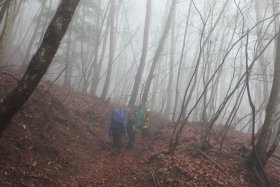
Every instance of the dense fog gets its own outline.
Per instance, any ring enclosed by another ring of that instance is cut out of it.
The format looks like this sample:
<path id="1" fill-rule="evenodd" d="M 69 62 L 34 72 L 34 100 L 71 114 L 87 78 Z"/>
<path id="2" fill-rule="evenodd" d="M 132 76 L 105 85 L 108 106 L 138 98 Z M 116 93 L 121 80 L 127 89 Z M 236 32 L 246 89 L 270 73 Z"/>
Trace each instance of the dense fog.
<path id="1" fill-rule="evenodd" d="M 256 111 L 256 120 L 257 130 L 264 123 L 265 111 L 271 89 L 276 50 L 276 40 L 279 24 L 279 1 L 275 0 L 264 1 L 258 0 L 249 1 L 237 0 L 233 1 L 225 0 L 213 0 L 209 1 L 195 0 L 183 1 L 151 0 L 150 20 L 144 66 L 135 102 L 130 101 L 134 89 L 135 79 L 143 53 L 143 43 L 147 5 L 148 1 L 130 0 L 81 0 L 74 16 L 61 43 L 56 55 L 44 78 L 70 88 L 82 94 L 94 95 L 120 104 L 146 107 L 163 114 L 174 120 L 178 119 L 179 115 L 188 121 L 207 122 L 213 121 L 216 125 L 227 125 L 245 132 L 250 131 L 252 117 L 246 89 L 246 62 L 248 63 L 250 92 Z M 3 31 L 1 51 L 1 66 L 13 67 L 25 70 L 30 60 L 40 45 L 46 30 L 59 4 L 58 0 L 46 0 L 42 1 L 30 0 L 28 1 L 14 1 L 7 14 L 7 21 L 1 25 Z M 145 101 L 145 90 L 148 94 Z M 167 22 L 170 15 L 170 24 Z"/>

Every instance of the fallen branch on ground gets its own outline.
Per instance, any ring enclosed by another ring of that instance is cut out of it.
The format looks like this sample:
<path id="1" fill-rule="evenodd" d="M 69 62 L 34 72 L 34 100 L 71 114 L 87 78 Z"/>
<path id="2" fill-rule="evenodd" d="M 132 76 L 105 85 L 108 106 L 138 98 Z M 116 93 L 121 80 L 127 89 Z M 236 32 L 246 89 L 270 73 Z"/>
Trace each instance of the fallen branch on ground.
<path id="1" fill-rule="evenodd" d="M 280 161 L 280 157 L 275 155 L 272 155 L 272 157 Z"/>
<path id="2" fill-rule="evenodd" d="M 200 149 L 197 150 L 203 155 L 203 156 L 209 160 L 214 164 L 222 171 L 224 171 L 224 170 L 220 164 L 219 164 L 211 158 L 205 153 Z"/>
<path id="3" fill-rule="evenodd" d="M 158 187 L 156 180 L 154 176 L 154 171 L 151 173 L 153 184 L 155 187 Z"/>
<path id="4" fill-rule="evenodd" d="M 0 72 L 0 73 L 11 77 L 17 82 L 19 82 L 19 79 L 18 79 L 13 75 L 9 73 L 5 72 L 1 71 L 3 72 Z"/>

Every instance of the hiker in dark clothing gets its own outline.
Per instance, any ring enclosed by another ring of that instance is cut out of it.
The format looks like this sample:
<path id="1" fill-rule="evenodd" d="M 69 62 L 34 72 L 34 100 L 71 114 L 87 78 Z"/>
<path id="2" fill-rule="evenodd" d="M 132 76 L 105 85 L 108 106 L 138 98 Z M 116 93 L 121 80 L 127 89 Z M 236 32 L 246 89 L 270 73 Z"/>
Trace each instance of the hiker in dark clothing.
<path id="1" fill-rule="evenodd" d="M 121 148 L 122 140 L 124 133 L 121 129 L 112 129 L 113 146 L 113 153 L 120 153 Z"/>
<path id="2" fill-rule="evenodd" d="M 112 116 L 110 125 L 109 130 L 109 135 L 112 136 L 113 140 L 113 153 L 116 154 L 120 153 L 122 141 L 122 139 L 125 134 L 125 115 L 123 110 L 119 109 L 114 109 L 112 112 Z"/>
<path id="3" fill-rule="evenodd" d="M 132 111 L 128 110 L 126 113 L 126 127 L 128 138 L 127 148 L 130 149 L 132 149 L 135 141 L 134 126 L 134 113 Z"/>

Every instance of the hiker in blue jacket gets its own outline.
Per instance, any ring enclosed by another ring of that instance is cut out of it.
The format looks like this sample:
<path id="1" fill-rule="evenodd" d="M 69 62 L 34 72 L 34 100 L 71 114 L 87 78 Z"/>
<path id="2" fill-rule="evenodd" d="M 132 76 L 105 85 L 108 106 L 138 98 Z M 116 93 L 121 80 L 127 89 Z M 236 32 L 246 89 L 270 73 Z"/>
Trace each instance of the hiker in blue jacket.
<path id="1" fill-rule="evenodd" d="M 124 110 L 120 109 L 113 109 L 112 112 L 111 122 L 110 124 L 109 131 L 109 135 L 112 136 L 113 140 L 113 153 L 115 154 L 119 154 L 121 149 L 122 139 L 125 134 L 126 129 L 125 124 L 125 114 Z"/>

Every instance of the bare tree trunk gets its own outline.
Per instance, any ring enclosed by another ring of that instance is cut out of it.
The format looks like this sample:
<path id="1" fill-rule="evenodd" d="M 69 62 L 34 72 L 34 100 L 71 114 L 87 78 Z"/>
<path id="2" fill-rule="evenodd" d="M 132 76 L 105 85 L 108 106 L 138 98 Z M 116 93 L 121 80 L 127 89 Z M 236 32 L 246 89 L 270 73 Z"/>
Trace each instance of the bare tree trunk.
<path id="1" fill-rule="evenodd" d="M 128 106 L 134 106 L 136 102 L 140 86 L 145 65 L 146 58 L 147 54 L 148 45 L 149 35 L 150 22 L 151 14 L 151 1 L 153 0 L 147 0 L 146 9 L 146 13 L 145 24 L 143 42 L 142 53 L 141 55 L 140 62 L 135 78 L 135 82 L 134 82 L 132 91 L 131 95 Z"/>
<path id="2" fill-rule="evenodd" d="M 207 83 L 208 78 L 209 80 L 210 74 L 210 70 L 211 62 L 209 61 L 210 53 L 212 47 L 212 43 L 210 42 L 207 43 L 207 48 L 206 53 L 203 58 L 204 63 L 205 61 L 203 69 L 202 78 L 203 88 Z M 209 103 L 208 101 L 207 103 L 208 95 L 208 90 L 206 90 L 204 95 L 203 98 L 202 104 L 203 104 L 202 110 L 201 121 L 204 123 L 206 123 L 208 119 L 207 110 Z"/>
<path id="3" fill-rule="evenodd" d="M 101 35 L 103 22 L 100 26 L 101 10 L 101 0 L 98 0 L 97 3 L 97 13 L 96 24 L 98 27 L 96 35 L 96 39 L 97 41 L 95 43 L 94 55 L 92 65 L 93 70 L 96 71 L 98 67 L 98 60 L 99 48 L 101 41 Z M 91 82 L 90 93 L 93 94 L 94 94 L 93 84 L 94 80 L 94 75 L 92 75 L 93 78 Z M 89 79 L 91 72 L 92 74 L 92 70 L 90 70 L 88 77 Z M 106 18 L 106 15 L 105 16 Z M 94 73 L 95 75 L 95 72 Z"/>
<path id="4" fill-rule="evenodd" d="M 41 45 L 31 60 L 26 72 L 23 77 L 12 92 L 0 103 L 0 138 L 7 127 L 8 124 L 13 117 L 20 109 L 23 105 L 26 102 L 33 92 L 50 65 L 56 53 L 60 43 L 65 33 L 80 0 L 62 0 L 55 15 L 47 29 Z"/>
<path id="5" fill-rule="evenodd" d="M 173 19 L 171 29 L 171 35 L 170 40 L 171 38 L 170 53 L 169 67 L 170 67 L 169 77 L 167 91 L 166 106 L 164 112 L 165 116 L 167 116 L 169 118 L 171 106 L 172 94 L 173 78 L 174 74 L 173 70 L 174 62 L 175 44 L 175 22 L 176 14 L 175 12 Z"/>
<path id="6" fill-rule="evenodd" d="M 82 81 L 80 85 L 81 87 L 81 89 L 80 89 L 82 93 L 86 93 L 87 84 L 86 80 L 87 70 L 85 56 L 85 51 L 84 42 L 85 36 L 84 38 L 85 32 L 85 27 L 84 29 L 85 21 L 85 6 L 82 6 L 82 15 L 81 20 L 80 33 L 79 32 L 80 37 L 80 41 L 81 57 L 81 71 L 82 69 L 81 76 L 81 81 Z"/>
<path id="7" fill-rule="evenodd" d="M 268 74 L 268 70 L 267 68 L 268 66 L 265 59 L 264 55 L 261 55 L 259 59 L 259 64 L 262 72 L 262 78 L 263 82 L 262 89 L 261 93 L 263 94 L 263 98 L 265 102 L 266 104 L 269 96 L 269 92 L 268 81 L 269 83 Z M 263 45 L 262 30 L 262 24 L 258 24 L 256 28 L 257 34 L 257 39 L 258 37 L 257 44 L 257 52 L 262 49 L 263 49 Z M 256 20 L 258 22 L 262 20 L 260 9 L 261 7 L 259 0 L 255 0 L 255 4 Z M 259 97 L 258 99 L 260 102 L 261 103 L 262 101 Z M 263 115 L 261 111 L 260 116 L 262 116 Z M 262 123 L 262 120 L 259 122 Z"/>
<path id="8" fill-rule="evenodd" d="M 108 64 L 107 73 L 106 77 L 105 82 L 101 96 L 101 98 L 105 100 L 107 96 L 108 91 L 110 83 L 112 68 L 114 58 L 115 46 L 115 13 L 116 11 L 115 2 L 116 4 L 115 0 L 111 0 L 110 18 L 110 45 L 109 60 Z"/>
<path id="9" fill-rule="evenodd" d="M 166 37 L 170 29 L 171 21 L 172 23 L 172 18 L 174 14 L 176 8 L 177 0 L 172 0 L 172 2 L 169 13 L 164 30 L 159 42 L 159 44 L 154 57 L 153 60 L 153 62 L 149 72 L 145 86 L 144 92 L 142 96 L 141 105 L 143 107 L 145 107 L 147 103 L 149 90 L 154 76 L 155 69 L 159 59 L 161 53 L 165 43 Z"/>
<path id="10" fill-rule="evenodd" d="M 182 50 L 181 50 L 179 66 L 177 76 L 176 85 L 175 102 L 173 110 L 172 121 L 174 121 L 176 116 L 176 112 L 179 96 L 179 85 L 180 81 L 181 69 L 183 61 L 184 56 L 185 54 L 186 38 L 189 26 L 189 21 L 192 4 L 192 1 L 190 1 L 189 6 L 188 13 L 186 21 L 184 34 Z"/>
<path id="11" fill-rule="evenodd" d="M 228 131 L 229 130 L 233 120 L 234 119 L 237 112 L 239 108 L 243 98 L 245 91 L 246 86 L 244 85 L 241 91 L 238 95 L 235 103 L 233 107 L 225 124 L 224 130 L 223 131 L 219 137 L 223 137 L 221 138 L 220 147 L 220 151 L 221 151 L 226 135 Z"/>
<path id="12" fill-rule="evenodd" d="M 70 58 L 70 49 L 72 34 L 72 29 L 70 25 L 69 28 L 69 34 L 67 42 L 67 49 L 66 53 L 65 66 L 68 66 L 65 70 L 65 71 L 64 84 L 63 82 L 64 87 L 70 87 L 71 83 L 72 69 L 72 64 Z M 68 64 L 69 62 L 69 65 Z"/>
<path id="13" fill-rule="evenodd" d="M 280 123 L 278 123 L 278 129 L 273 142 L 272 143 L 271 147 L 269 148 L 266 154 L 267 158 L 270 158 L 271 157 L 278 146 L 280 141 Z"/>
<path id="14" fill-rule="evenodd" d="M 110 21 L 108 18 L 106 25 L 103 41 L 103 44 L 100 56 L 98 61 L 97 66 L 94 70 L 93 78 L 93 82 L 91 86 L 91 94 L 92 92 L 95 96 L 97 93 L 96 94 L 100 80 L 100 77 L 102 65 L 105 54 L 107 43 L 108 36 L 109 32 L 110 25 Z"/>
<path id="15" fill-rule="evenodd" d="M 97 10 L 96 15 L 97 13 L 96 19 L 96 23 L 94 28 L 95 32 L 94 32 L 96 36 L 93 38 L 96 38 L 92 40 L 93 49 L 92 50 L 94 51 L 87 50 L 85 54 L 85 55 L 87 58 L 87 60 L 85 64 L 85 73 L 83 74 L 84 76 L 84 84 L 83 89 L 86 94 L 88 92 L 92 94 L 92 91 L 90 86 L 92 85 L 94 73 L 93 71 L 97 69 L 98 63 L 99 49 L 101 41 L 101 34 L 105 20 L 106 16 L 108 11 L 109 3 L 108 1 L 108 5 L 106 9 L 104 17 L 102 16 L 101 15 L 101 4 L 100 0 L 97 3 L 96 1 L 97 6 L 96 8 Z M 102 22 L 101 21 L 101 17 L 103 17 Z"/>
<path id="16" fill-rule="evenodd" d="M 46 29 L 48 25 L 48 22 L 51 16 L 52 10 L 51 12 L 52 4 L 52 0 L 50 0 L 48 6 L 47 5 L 48 0 L 44 0 L 46 1 L 44 2 L 46 7 L 45 7 L 46 12 L 43 12 L 44 16 L 43 16 L 41 21 L 43 22 L 39 39 L 39 43 L 38 41 L 39 44 L 39 46 L 42 41 L 44 36 L 44 32 Z"/>
<path id="17" fill-rule="evenodd" d="M 263 125 L 258 139 L 256 143 L 256 151 L 263 165 L 264 166 L 269 158 L 266 154 L 267 149 L 268 149 L 270 137 L 272 133 L 273 121 L 273 117 L 277 110 L 277 105 L 278 107 L 280 96 L 279 98 L 280 92 L 280 41 L 279 32 L 278 30 L 277 47 L 275 60 L 274 69 L 274 74 L 272 86 L 269 99 L 268 104 L 266 108 L 266 113 L 265 120 Z"/>
<path id="18" fill-rule="evenodd" d="M 14 21 L 15 5 L 15 0 L 9 0 L 8 2 L 8 6 L 7 8 L 5 20 L 2 33 L 1 32 L 0 41 L 0 62 L 2 62 L 6 44 L 10 33 L 11 33 Z"/>
<path id="19" fill-rule="evenodd" d="M 216 28 L 220 20 L 221 18 L 222 20 L 222 16 L 229 1 L 230 0 L 227 0 L 224 4 L 218 16 L 213 25 L 214 26 L 211 26 L 210 30 L 207 34 L 206 38 L 203 40 L 203 35 L 206 28 L 206 23 L 207 22 L 208 18 L 207 19 L 206 22 L 202 19 L 203 25 L 202 34 L 200 39 L 199 46 L 199 52 L 198 57 L 196 63 L 195 69 L 191 78 L 191 79 L 188 84 L 186 91 L 186 94 L 188 91 L 188 96 L 186 100 L 184 98 L 183 104 L 182 111 L 183 109 L 182 115 L 182 119 L 184 119 L 186 115 L 186 111 L 190 102 L 191 99 L 196 85 L 198 73 L 198 69 L 201 61 L 201 58 L 207 43 L 208 43 L 212 34 Z M 189 86 L 192 84 L 192 87 Z M 203 41 L 202 43 L 202 39 Z M 194 5 L 195 7 L 195 4 Z M 199 13 L 200 15 L 200 12 Z"/>
<path id="20" fill-rule="evenodd" d="M 156 76 L 155 75 L 154 79 L 151 90 L 152 90 L 150 102 L 147 105 L 147 107 L 152 108 L 156 108 L 156 102 L 157 104 L 156 97 L 157 96 L 159 89 L 158 91 L 158 86 L 157 86 L 159 82 L 159 76 Z M 161 68 L 159 65 L 158 69 L 155 70 L 155 74 L 159 75 L 158 74 Z"/>
<path id="21" fill-rule="evenodd" d="M 5 0 L 7 1 L 3 1 L 1 4 L 0 15 L 0 22 L 1 24 L 6 22 L 5 21 L 6 16 L 5 16 L 9 6 L 9 1 Z M 4 30 L 5 29 L 2 29 L 1 34 L 2 36 L 2 34 Z"/>
<path id="22" fill-rule="evenodd" d="M 38 23 L 35 22 L 35 26 L 36 24 L 34 31 L 30 40 L 27 46 L 28 46 L 26 51 L 22 66 L 25 67 L 27 66 L 27 64 L 29 61 L 32 54 L 32 50 L 34 46 L 33 46 L 35 42 L 36 38 L 36 36 L 38 33 L 40 28 L 40 24 L 39 22 L 43 21 L 43 15 L 45 11 L 46 7 L 46 1 L 42 1 L 41 11 L 40 12 L 38 16 L 39 20 L 38 18 Z M 43 33 L 43 30 L 42 31 Z"/>
<path id="23" fill-rule="evenodd" d="M 214 78 L 218 71 L 222 68 L 225 63 L 225 61 L 229 54 L 232 50 L 235 45 L 247 35 L 242 35 L 240 38 L 231 45 L 225 54 L 222 60 L 222 61 L 215 70 L 208 82 L 205 86 L 203 91 L 193 106 L 188 113 L 188 114 L 181 124 L 179 120 L 178 120 L 175 126 L 174 127 L 172 136 L 169 147 L 169 152 L 170 154 L 174 154 L 175 150 L 182 132 L 187 120 L 189 119 L 189 117 L 193 111 L 197 106 L 205 92 L 205 91 L 208 87 Z M 215 122 L 221 111 L 240 85 L 241 85 L 242 79 L 244 78 L 245 74 L 243 74 L 233 90 L 228 95 L 220 106 L 218 110 L 214 115 L 209 123 L 210 124 L 207 128 L 212 128 L 214 124 L 213 122 Z M 275 35 L 268 41 L 264 48 L 259 54 L 255 56 L 250 65 L 250 70 L 251 70 L 254 64 L 259 57 L 267 48 L 275 38 L 277 36 Z M 210 131 L 205 130 L 207 132 L 205 137 L 208 137 Z M 258 24 L 258 22 L 255 26 L 250 29 L 249 28 L 249 32 Z M 180 119 L 182 114 L 182 110 L 179 118 Z M 185 90 L 185 94 L 186 96 L 186 92 Z"/>

